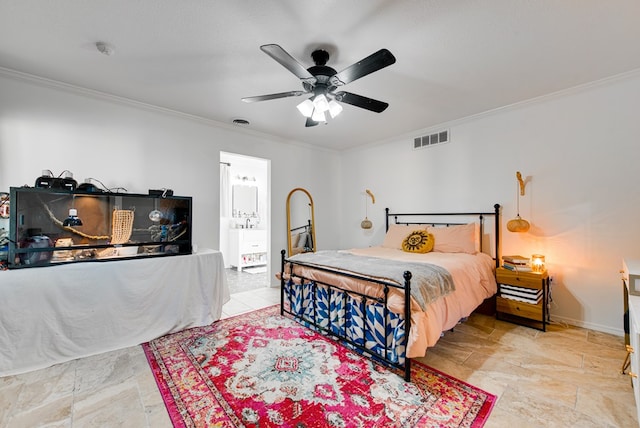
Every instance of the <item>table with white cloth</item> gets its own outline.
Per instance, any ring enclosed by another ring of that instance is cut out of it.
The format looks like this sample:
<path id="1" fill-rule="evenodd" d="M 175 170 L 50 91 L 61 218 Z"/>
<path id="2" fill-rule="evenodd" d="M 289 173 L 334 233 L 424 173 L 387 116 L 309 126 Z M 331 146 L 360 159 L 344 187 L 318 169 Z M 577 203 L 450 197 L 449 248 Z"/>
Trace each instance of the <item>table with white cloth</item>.
<path id="1" fill-rule="evenodd" d="M 104 262 L 81 262 L 48 267 L 27 268 L 0 272 L 0 377 L 43 368 L 66 361 L 141 344 L 166 334 L 192 327 L 207 325 L 221 318 L 222 307 L 230 298 L 222 254 L 214 250 L 200 250 L 197 254 L 159 257 L 150 257 Z"/>

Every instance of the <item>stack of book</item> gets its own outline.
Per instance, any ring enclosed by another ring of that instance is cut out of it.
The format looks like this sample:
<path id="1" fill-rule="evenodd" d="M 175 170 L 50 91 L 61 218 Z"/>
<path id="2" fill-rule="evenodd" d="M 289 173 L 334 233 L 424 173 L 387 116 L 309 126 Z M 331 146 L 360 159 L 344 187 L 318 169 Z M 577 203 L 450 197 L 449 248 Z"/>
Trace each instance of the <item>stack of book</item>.
<path id="1" fill-rule="evenodd" d="M 516 255 L 511 256 L 503 256 L 502 259 L 504 268 L 514 271 L 527 272 L 533 271 L 532 270 L 531 266 L 528 265 L 529 259 L 522 256 Z"/>
<path id="2" fill-rule="evenodd" d="M 518 287 L 510 285 L 504 284 L 500 284 L 500 296 L 504 298 L 523 302 L 531 304 L 538 304 L 542 298 L 542 289 L 533 289 L 522 287 Z"/>

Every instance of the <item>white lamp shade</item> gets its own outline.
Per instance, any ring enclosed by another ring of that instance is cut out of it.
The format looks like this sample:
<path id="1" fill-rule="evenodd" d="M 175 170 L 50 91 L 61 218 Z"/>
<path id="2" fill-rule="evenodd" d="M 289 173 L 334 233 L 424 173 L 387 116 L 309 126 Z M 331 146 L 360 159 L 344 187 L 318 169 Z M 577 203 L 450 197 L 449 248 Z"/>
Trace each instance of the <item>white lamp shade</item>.
<path id="1" fill-rule="evenodd" d="M 300 111 L 303 116 L 307 117 L 311 117 L 313 113 L 314 107 L 314 106 L 313 102 L 309 99 L 308 99 L 297 105 L 297 109 Z"/>
<path id="2" fill-rule="evenodd" d="M 314 111 L 311 119 L 317 122 L 326 122 L 326 119 L 324 111 L 320 111 L 320 110 L 316 108 Z"/>
<path id="3" fill-rule="evenodd" d="M 329 110 L 329 103 L 327 99 L 323 94 L 319 94 L 314 98 L 313 103 L 317 111 L 318 110 L 319 110 L 323 113 L 328 110 Z"/>
<path id="4" fill-rule="evenodd" d="M 328 105 L 329 105 L 329 112 L 331 116 L 331 118 L 335 118 L 338 114 L 339 115 L 343 108 L 339 103 L 334 100 L 331 100 Z"/>

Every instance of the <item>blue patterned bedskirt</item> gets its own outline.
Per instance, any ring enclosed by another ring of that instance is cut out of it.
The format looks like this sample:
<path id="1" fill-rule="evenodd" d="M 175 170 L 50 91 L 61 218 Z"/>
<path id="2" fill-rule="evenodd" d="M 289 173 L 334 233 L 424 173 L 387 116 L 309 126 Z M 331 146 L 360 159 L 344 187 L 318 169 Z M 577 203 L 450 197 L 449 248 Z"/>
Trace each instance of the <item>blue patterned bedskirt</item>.
<path id="1" fill-rule="evenodd" d="M 285 302 L 290 303 L 290 311 L 302 319 L 298 320 L 309 328 L 314 328 L 313 321 L 320 328 L 331 332 L 369 350 L 375 356 L 392 363 L 401 365 L 405 363 L 406 348 L 404 316 L 392 312 L 386 309 L 382 303 L 367 299 L 366 305 L 364 299 L 338 289 L 331 288 L 331 293 L 327 286 L 313 282 L 297 284 L 289 280 L 285 282 Z M 385 335 L 385 313 L 387 321 L 387 331 Z M 385 338 L 387 351 L 385 356 Z"/>

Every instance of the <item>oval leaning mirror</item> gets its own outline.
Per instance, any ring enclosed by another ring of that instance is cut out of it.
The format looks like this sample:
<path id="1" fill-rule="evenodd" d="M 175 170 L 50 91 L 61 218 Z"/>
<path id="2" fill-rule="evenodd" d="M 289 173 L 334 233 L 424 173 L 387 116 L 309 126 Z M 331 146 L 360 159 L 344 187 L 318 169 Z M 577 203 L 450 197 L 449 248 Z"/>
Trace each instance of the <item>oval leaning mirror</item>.
<path id="1" fill-rule="evenodd" d="M 315 225 L 313 200 L 310 194 L 306 189 L 300 188 L 295 188 L 288 195 L 286 204 L 287 216 L 287 229 L 288 255 L 290 256 L 301 253 L 308 252 L 316 252 L 316 246 Z"/>

